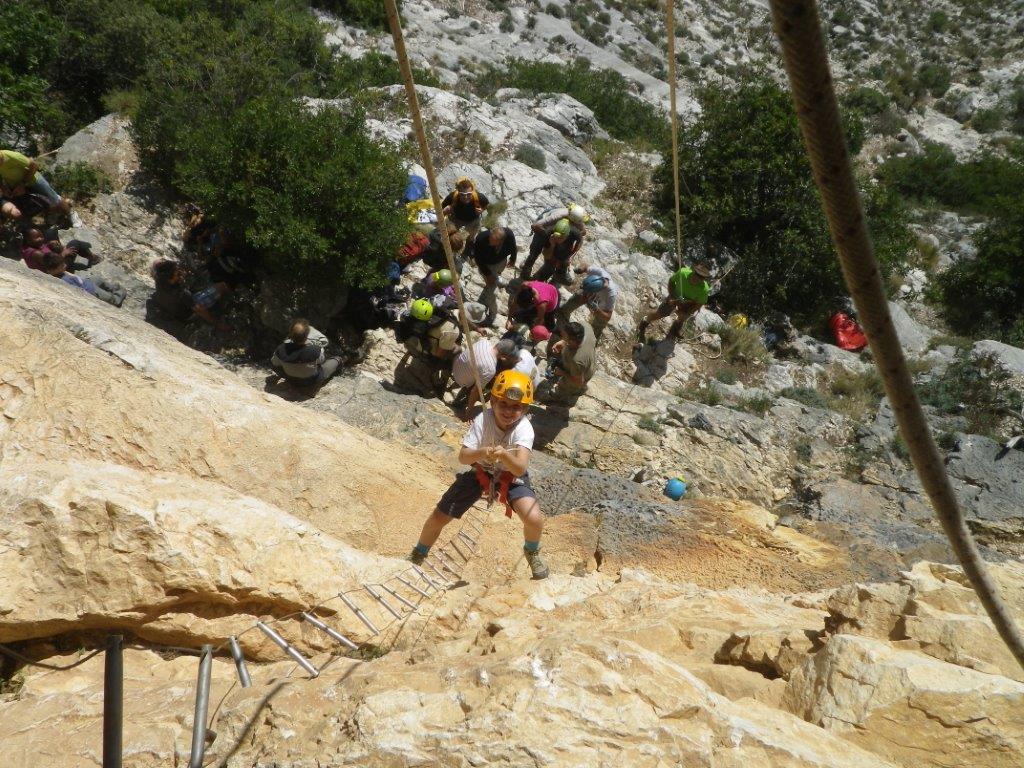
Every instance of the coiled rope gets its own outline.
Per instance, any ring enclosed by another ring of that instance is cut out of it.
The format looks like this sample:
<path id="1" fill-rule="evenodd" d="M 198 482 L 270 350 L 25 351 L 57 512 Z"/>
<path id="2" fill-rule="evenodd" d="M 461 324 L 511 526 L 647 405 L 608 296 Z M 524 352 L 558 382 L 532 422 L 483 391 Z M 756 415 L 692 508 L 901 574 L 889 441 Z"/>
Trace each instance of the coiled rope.
<path id="1" fill-rule="evenodd" d="M 953 550 L 1002 639 L 1024 668 L 1024 640 L 1003 602 L 968 529 L 916 393 L 890 313 L 846 145 L 827 56 L 816 0 L 771 0 L 773 24 L 779 38 L 799 123 L 844 275 L 900 429 L 915 468 Z"/>

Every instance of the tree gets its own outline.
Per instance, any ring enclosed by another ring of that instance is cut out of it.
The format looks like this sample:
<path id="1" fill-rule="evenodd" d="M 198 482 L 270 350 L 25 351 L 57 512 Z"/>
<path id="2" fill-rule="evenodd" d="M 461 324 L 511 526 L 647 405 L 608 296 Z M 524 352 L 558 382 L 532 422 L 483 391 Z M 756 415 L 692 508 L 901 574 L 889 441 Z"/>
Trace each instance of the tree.
<path id="1" fill-rule="evenodd" d="M 820 320 L 845 290 L 789 95 L 769 78 L 755 75 L 732 87 L 707 87 L 700 90 L 701 118 L 680 130 L 681 205 L 686 239 L 720 243 L 739 254 L 739 262 L 723 287 L 722 298 L 730 307 L 761 316 L 778 309 L 801 321 Z M 866 188 L 865 203 L 874 232 L 877 254 L 886 273 L 902 262 L 913 243 L 899 199 L 878 185 Z M 671 156 L 666 152 L 666 159 L 656 175 L 660 185 L 659 205 L 666 211 L 673 211 Z M 855 121 L 846 132 L 858 140 L 863 134 Z"/>

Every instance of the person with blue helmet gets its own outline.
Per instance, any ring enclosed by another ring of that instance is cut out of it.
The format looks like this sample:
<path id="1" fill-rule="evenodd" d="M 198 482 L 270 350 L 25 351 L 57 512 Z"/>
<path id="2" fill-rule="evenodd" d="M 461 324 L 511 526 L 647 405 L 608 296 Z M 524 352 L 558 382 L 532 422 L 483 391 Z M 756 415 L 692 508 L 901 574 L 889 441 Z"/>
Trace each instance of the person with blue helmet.
<path id="1" fill-rule="evenodd" d="M 593 329 L 595 336 L 599 339 L 612 316 L 619 291 L 608 272 L 601 267 L 591 266 L 586 268 L 585 275 L 578 291 L 563 305 L 558 314 L 560 326 L 566 324 L 571 320 L 571 313 L 585 304 L 590 311 L 590 325 Z"/>

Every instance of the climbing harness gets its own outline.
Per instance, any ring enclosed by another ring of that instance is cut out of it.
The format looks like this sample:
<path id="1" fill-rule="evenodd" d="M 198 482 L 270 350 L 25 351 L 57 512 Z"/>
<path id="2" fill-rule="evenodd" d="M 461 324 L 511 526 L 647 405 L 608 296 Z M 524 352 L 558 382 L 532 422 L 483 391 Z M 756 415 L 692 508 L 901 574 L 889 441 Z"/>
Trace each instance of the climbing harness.
<path id="1" fill-rule="evenodd" d="M 891 315 L 847 149 L 816 1 L 812 0 L 771 0 L 774 28 L 780 40 L 785 68 L 789 77 L 795 109 L 815 179 L 844 274 L 900 430 L 919 477 L 947 537 L 997 631 L 1020 664 L 1024 667 L 1024 641 L 979 553 L 962 512 L 918 398 Z"/>
<path id="2" fill-rule="evenodd" d="M 515 478 L 509 471 L 502 471 L 494 477 L 479 464 L 473 464 L 477 480 L 483 490 L 487 495 L 487 506 L 491 506 L 496 498 L 504 505 L 506 518 L 512 518 L 514 511 L 508 498 L 509 488 Z"/>

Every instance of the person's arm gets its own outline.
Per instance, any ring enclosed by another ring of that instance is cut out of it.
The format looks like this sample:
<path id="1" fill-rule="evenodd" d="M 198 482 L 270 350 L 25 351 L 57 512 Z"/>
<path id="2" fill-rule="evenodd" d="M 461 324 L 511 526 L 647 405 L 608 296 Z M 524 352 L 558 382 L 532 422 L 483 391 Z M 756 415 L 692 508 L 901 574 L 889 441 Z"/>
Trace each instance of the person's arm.
<path id="1" fill-rule="evenodd" d="M 485 461 L 490 459 L 493 449 L 486 448 L 474 449 L 463 445 L 460 450 L 458 458 L 459 463 L 469 465 Z"/>
<path id="2" fill-rule="evenodd" d="M 515 268 L 518 256 L 518 245 L 514 234 L 511 229 L 508 228 L 506 238 L 506 248 L 509 253 L 509 267 Z"/>
<path id="3" fill-rule="evenodd" d="M 519 477 L 527 472 L 530 456 L 530 450 L 522 446 L 516 446 L 511 449 L 501 447 L 491 448 L 488 458 L 492 461 L 500 462 L 503 467 L 513 475 Z"/>

